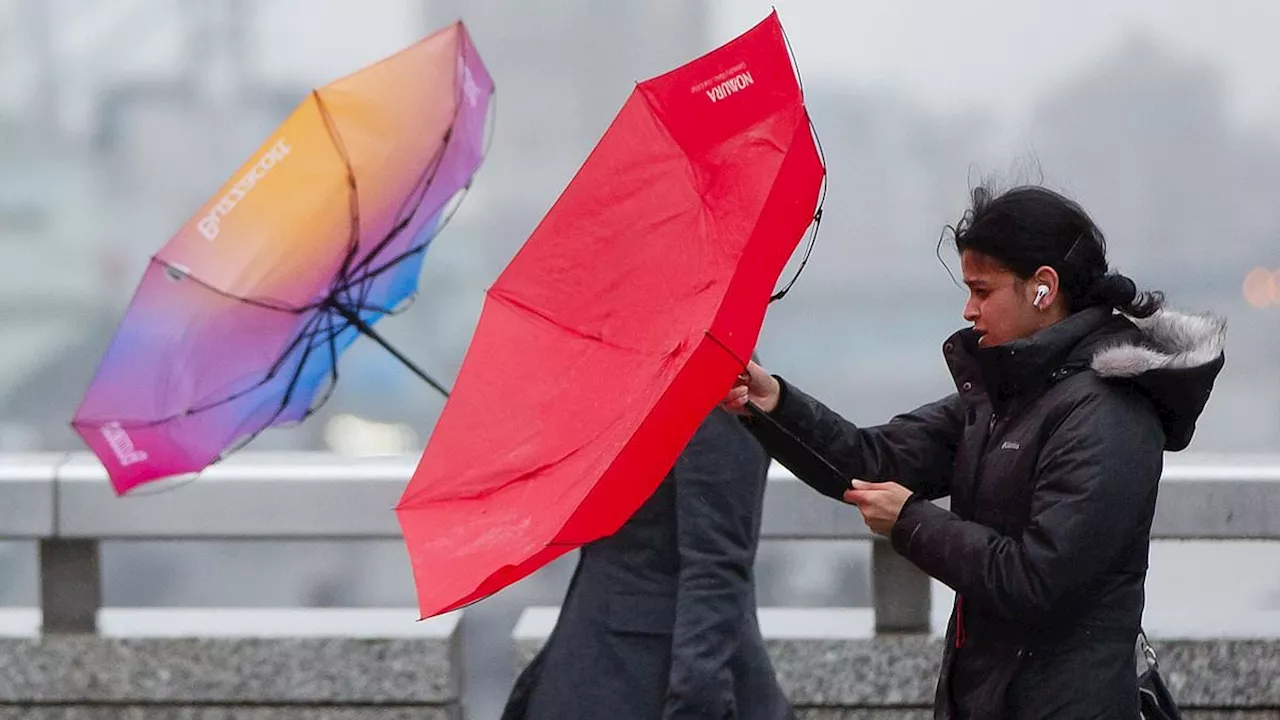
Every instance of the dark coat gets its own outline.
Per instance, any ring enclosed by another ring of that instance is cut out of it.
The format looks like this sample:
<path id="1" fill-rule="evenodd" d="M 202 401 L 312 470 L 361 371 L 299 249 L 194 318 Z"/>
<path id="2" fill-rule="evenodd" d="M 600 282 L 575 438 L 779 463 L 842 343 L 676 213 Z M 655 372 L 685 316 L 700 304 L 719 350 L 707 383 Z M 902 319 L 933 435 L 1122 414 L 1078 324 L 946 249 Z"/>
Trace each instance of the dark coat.
<path id="1" fill-rule="evenodd" d="M 616 534 L 584 546 L 556 627 L 542 651 L 518 679 L 503 715 L 504 720 L 636 720 L 726 718 L 777 720 L 793 717 L 763 644 L 756 616 L 753 566 L 759 535 L 768 460 L 760 446 L 733 416 L 717 409 L 708 417 L 655 493 Z"/>
<path id="2" fill-rule="evenodd" d="M 827 457 L 840 470 L 841 478 L 819 471 L 795 441 L 758 420 L 749 423 L 773 455 L 821 492 L 839 499 L 851 477 L 899 482 L 914 491 L 891 532 L 895 550 L 956 591 L 935 707 L 936 718 L 1136 718 L 1138 702 L 1133 644 L 1141 623 L 1150 533 L 1164 451 L 1185 448 L 1223 362 L 1223 324 L 1218 320 L 1163 311 L 1139 323 L 1095 307 L 1077 313 L 1027 339 L 991 348 L 978 348 L 972 330 L 959 331 L 944 343 L 944 355 L 959 392 L 873 428 L 858 428 L 788 384 L 772 417 L 795 437 Z M 927 501 L 950 495 L 950 511 Z"/>

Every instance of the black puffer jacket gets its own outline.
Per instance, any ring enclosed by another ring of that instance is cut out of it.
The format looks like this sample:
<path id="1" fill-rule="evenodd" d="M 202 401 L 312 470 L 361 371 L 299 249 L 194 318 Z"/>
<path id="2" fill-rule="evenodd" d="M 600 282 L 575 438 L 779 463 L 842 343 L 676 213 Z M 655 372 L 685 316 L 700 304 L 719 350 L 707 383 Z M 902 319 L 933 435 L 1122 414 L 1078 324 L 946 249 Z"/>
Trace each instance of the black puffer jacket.
<path id="1" fill-rule="evenodd" d="M 959 392 L 877 427 L 858 428 L 788 384 L 772 416 L 787 433 L 757 419 L 748 423 L 773 456 L 820 492 L 839 499 L 851 478 L 899 482 L 915 491 L 892 530 L 892 543 L 901 555 L 957 591 L 936 702 L 936 718 L 1135 718 L 1138 705 L 1133 646 L 1142 615 L 1150 531 L 1164 451 L 1186 448 L 1223 362 L 1224 324 L 1216 319 L 1164 311 L 1136 322 L 1101 308 L 1085 309 L 1025 340 L 980 350 L 972 330 L 961 330 L 946 341 L 943 351 Z M 838 477 L 818 466 L 798 439 L 826 457 L 840 471 Z M 950 511 L 926 500 L 950 495 Z"/>

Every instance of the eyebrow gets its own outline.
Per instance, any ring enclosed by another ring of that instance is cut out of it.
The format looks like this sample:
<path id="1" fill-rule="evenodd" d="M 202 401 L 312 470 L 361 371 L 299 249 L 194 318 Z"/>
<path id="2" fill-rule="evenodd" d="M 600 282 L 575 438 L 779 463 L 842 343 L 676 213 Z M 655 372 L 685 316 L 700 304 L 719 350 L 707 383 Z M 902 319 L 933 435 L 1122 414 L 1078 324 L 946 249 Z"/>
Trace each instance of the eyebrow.
<path id="1" fill-rule="evenodd" d="M 988 287 L 989 283 L 985 280 L 981 279 L 973 279 L 967 278 L 963 280 L 965 285 L 971 288 Z"/>

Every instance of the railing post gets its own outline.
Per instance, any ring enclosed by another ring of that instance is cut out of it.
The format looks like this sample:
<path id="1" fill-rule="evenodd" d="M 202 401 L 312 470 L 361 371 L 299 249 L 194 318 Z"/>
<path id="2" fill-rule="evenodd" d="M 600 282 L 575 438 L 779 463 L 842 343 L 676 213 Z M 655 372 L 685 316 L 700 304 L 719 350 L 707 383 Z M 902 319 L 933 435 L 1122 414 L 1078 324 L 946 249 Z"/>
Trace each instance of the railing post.
<path id="1" fill-rule="evenodd" d="M 96 633 L 97 612 L 101 605 L 101 577 L 99 567 L 99 547 L 97 539 L 44 539 L 39 542 L 42 624 L 42 633 Z"/>
<path id="2" fill-rule="evenodd" d="M 904 558 L 895 552 L 888 540 L 878 537 L 873 540 L 871 566 L 873 599 L 876 633 L 928 633 L 930 629 L 930 580 L 926 575 Z"/>

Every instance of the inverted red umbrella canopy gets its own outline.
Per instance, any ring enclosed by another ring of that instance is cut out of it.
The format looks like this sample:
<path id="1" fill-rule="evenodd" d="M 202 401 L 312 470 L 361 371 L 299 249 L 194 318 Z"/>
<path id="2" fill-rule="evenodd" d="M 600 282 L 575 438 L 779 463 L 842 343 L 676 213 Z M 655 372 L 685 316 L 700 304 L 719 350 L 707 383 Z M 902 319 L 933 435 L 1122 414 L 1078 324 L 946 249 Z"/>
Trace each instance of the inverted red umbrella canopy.
<path id="1" fill-rule="evenodd" d="M 721 48 L 663 75 L 639 83 L 578 173 L 486 295 L 483 312 L 454 389 L 396 509 L 413 567 L 421 616 L 429 617 L 481 599 L 524 577 L 567 551 L 614 532 L 652 493 L 700 424 L 731 386 L 755 346 L 774 284 L 814 216 L 825 173 L 780 23 L 775 14 Z"/>

